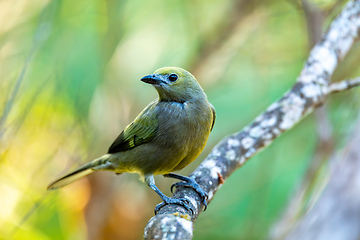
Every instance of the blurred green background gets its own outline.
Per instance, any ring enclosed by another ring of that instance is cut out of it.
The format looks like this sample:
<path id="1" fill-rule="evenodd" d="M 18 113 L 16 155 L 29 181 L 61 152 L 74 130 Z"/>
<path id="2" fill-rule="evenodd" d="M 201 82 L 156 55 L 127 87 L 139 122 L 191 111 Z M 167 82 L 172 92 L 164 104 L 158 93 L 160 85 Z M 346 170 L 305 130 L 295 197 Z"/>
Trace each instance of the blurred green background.
<path id="1" fill-rule="evenodd" d="M 196 76 L 217 111 L 217 120 L 205 150 L 197 160 L 180 172 L 187 175 L 203 160 L 215 144 L 225 136 L 240 130 L 293 85 L 309 53 L 309 31 L 300 1 L 190 0 L 147 1 L 141 0 L 56 0 L 50 1 L 42 0 L 24 1 L 0 0 L 0 239 L 81 239 L 141 239 L 145 225 L 153 215 L 155 205 L 160 202 L 159 196 L 138 180 L 138 175 L 125 174 L 118 176 L 108 172 L 97 173 L 57 191 L 46 192 L 47 184 L 81 164 L 105 153 L 108 147 L 121 131 L 157 94 L 153 88 L 141 82 L 140 78 L 163 66 L 178 66 L 187 69 Z M 312 158 L 318 141 L 314 115 L 311 115 L 235 172 L 218 192 L 206 212 L 202 213 L 195 224 L 194 239 L 264 239 L 281 214 L 291 196 L 301 181 Z M 335 95 L 328 100 L 327 112 L 336 140 L 335 148 L 341 148 L 352 123 L 356 118 L 360 104 L 358 88 L 348 92 Z M 360 49 L 357 44 L 335 73 L 334 81 L 360 75 L 358 66 Z M 344 1 L 316 1 L 311 3 L 324 15 L 323 31 L 341 10 Z M 156 177 L 159 188 L 169 195 L 173 180 Z"/>

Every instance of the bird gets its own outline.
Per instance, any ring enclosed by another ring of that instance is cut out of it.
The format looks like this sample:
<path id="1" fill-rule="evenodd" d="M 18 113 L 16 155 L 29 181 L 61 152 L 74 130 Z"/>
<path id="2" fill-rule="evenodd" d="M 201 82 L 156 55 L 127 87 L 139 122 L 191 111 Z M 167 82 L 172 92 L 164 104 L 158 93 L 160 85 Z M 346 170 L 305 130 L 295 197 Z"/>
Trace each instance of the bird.
<path id="1" fill-rule="evenodd" d="M 206 94 L 193 75 L 184 69 L 177 67 L 164 67 L 156 70 L 153 74 L 144 76 L 141 81 L 153 86 L 158 91 L 158 98 L 151 102 L 120 134 L 108 149 L 108 153 L 82 166 L 70 173 L 52 182 L 47 189 L 51 190 L 60 188 L 96 171 L 111 171 L 117 174 L 128 173 L 138 173 L 144 182 L 159 195 L 163 202 L 155 206 L 155 215 L 164 206 L 168 204 L 177 204 L 194 213 L 186 198 L 171 198 L 162 193 L 155 184 L 154 175 L 162 175 L 166 177 L 178 179 L 182 181 L 173 184 L 171 188 L 180 186 L 191 187 L 199 194 L 206 209 L 207 205 L 207 194 L 193 178 L 188 177 L 173 173 L 184 168 L 196 159 L 203 150 L 214 125 L 216 116 L 215 109 L 208 100 Z"/>

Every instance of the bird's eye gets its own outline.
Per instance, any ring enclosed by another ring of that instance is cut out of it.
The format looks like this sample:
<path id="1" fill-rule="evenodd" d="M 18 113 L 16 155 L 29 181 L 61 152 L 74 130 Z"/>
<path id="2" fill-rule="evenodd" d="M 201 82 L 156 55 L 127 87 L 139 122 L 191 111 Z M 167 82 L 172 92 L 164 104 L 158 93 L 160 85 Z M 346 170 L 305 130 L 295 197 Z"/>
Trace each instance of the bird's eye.
<path id="1" fill-rule="evenodd" d="M 178 78 L 179 77 L 175 74 L 171 74 L 170 76 L 169 74 L 169 80 L 173 82 L 177 80 Z"/>

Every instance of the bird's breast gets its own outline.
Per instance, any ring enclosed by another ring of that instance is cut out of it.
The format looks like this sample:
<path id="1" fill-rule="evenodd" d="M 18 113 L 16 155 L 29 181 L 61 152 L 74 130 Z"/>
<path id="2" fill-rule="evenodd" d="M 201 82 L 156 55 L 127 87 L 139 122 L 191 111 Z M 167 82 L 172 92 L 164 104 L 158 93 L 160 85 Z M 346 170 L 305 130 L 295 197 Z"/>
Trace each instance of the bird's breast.
<path id="1" fill-rule="evenodd" d="M 135 148 L 133 156 L 131 153 L 131 158 L 137 159 L 136 168 L 144 174 L 163 174 L 178 170 L 184 167 L 194 160 L 200 153 L 203 149 L 207 141 L 210 132 L 212 121 L 211 109 L 205 105 L 199 104 L 186 103 L 158 102 L 155 107 L 157 123 L 157 129 L 154 138 L 149 143 L 144 144 L 142 148 Z"/>
<path id="2" fill-rule="evenodd" d="M 210 132 L 212 120 L 211 109 L 207 105 L 199 103 L 195 104 L 190 102 L 178 103 L 177 102 L 171 103 L 168 102 L 159 113 L 158 120 L 159 118 L 159 128 L 158 133 L 163 145 L 177 149 L 187 154 L 193 151 L 193 148 L 202 150 L 206 142 Z"/>

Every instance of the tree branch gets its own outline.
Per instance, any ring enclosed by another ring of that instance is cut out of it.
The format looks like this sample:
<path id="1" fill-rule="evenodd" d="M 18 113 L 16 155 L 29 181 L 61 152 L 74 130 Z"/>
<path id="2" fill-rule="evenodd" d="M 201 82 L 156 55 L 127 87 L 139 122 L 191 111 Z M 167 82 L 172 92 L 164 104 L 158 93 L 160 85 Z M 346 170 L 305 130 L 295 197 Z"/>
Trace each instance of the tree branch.
<path id="1" fill-rule="evenodd" d="M 360 235 L 360 230 L 359 226 L 360 220 L 360 196 L 359 192 L 360 182 L 360 151 L 359 147 L 360 137 L 360 118 L 354 130 L 346 149 L 332 157 L 332 170 L 327 184 L 315 204 L 310 208 L 306 214 L 285 237 L 281 238 L 286 240 L 301 239 L 334 240 L 342 239 L 353 240 L 358 240 Z"/>
<path id="2" fill-rule="evenodd" d="M 317 141 L 313 157 L 311 158 L 305 174 L 299 185 L 292 195 L 290 201 L 284 209 L 281 218 L 275 223 L 271 229 L 270 234 L 271 239 L 283 239 L 286 234 L 292 229 L 299 218 L 306 210 L 306 206 L 311 206 L 317 198 L 317 194 L 312 194 L 313 192 L 322 182 L 319 183 L 319 176 L 321 176 L 325 168 L 324 167 L 328 162 L 332 153 L 334 152 L 336 139 L 333 134 L 333 127 L 329 120 L 326 103 L 322 107 L 318 108 L 314 113 L 316 121 L 317 137 Z M 309 46 L 312 48 L 317 42 L 321 40 L 322 30 L 326 18 L 333 10 L 330 11 L 323 8 L 319 8 L 315 3 L 308 0 L 302 0 L 301 3 L 307 25 L 307 30 L 309 42 Z M 340 84 L 335 82 L 334 86 Z"/>
<path id="3" fill-rule="evenodd" d="M 191 175 L 209 195 L 208 204 L 216 192 L 233 171 L 240 167 L 252 156 L 271 143 L 282 133 L 288 130 L 323 103 L 328 95 L 334 92 L 347 90 L 349 87 L 340 87 L 341 83 L 337 84 L 329 84 L 329 80 L 339 63 L 343 59 L 357 39 L 360 32 L 360 0 L 349 1 L 342 12 L 332 23 L 329 30 L 312 50 L 308 59 L 294 86 L 282 98 L 271 105 L 251 123 L 242 130 L 227 137 L 218 143 L 207 157 Z M 175 205 L 167 205 L 162 208 L 157 215 L 151 218 L 145 229 L 144 238 L 149 239 L 192 239 L 193 224 L 204 207 L 198 194 L 191 188 L 179 187 L 173 196 L 175 198 L 187 198 L 195 211 L 193 215 L 181 206 Z"/>

